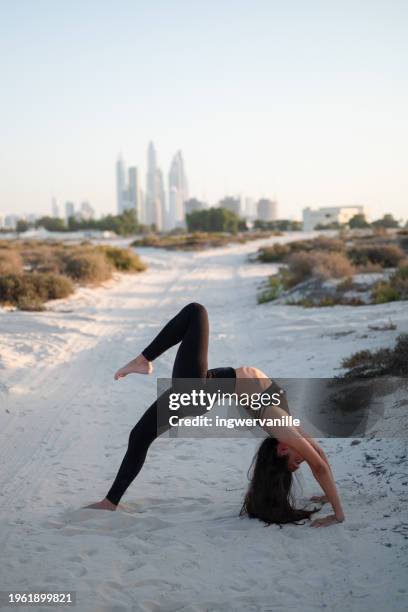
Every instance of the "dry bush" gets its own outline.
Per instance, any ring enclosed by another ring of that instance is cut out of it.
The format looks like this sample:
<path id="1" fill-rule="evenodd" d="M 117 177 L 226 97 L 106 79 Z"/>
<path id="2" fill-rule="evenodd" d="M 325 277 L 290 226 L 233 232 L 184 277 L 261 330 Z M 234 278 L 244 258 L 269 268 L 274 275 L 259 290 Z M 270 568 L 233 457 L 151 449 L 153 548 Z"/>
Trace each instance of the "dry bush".
<path id="1" fill-rule="evenodd" d="M 53 273 L 57 274 L 61 272 L 61 262 L 58 256 L 58 249 L 56 245 L 44 243 L 37 243 L 34 241 L 26 241 L 19 245 L 19 250 L 25 266 L 32 272 L 36 272 Z"/>
<path id="2" fill-rule="evenodd" d="M 84 251 L 67 252 L 63 257 L 64 266 L 63 267 L 64 273 L 78 283 L 86 283 L 96 284 L 102 282 L 111 278 L 113 270 L 112 264 L 108 261 L 103 253 L 99 251 L 84 250 Z"/>
<path id="3" fill-rule="evenodd" d="M 293 285 L 297 284 L 311 277 L 323 279 L 348 277 L 354 274 L 355 270 L 352 264 L 345 255 L 339 252 L 334 252 L 316 251 L 308 253 L 302 252 L 291 255 L 288 263 Z"/>
<path id="4" fill-rule="evenodd" d="M 316 251 L 341 252 L 345 250 L 345 243 L 343 240 L 322 236 L 320 236 L 314 239 L 293 241 L 283 244 L 276 244 L 269 247 L 263 247 L 258 250 L 258 260 L 266 263 L 286 261 L 290 255 L 296 253 Z"/>
<path id="5" fill-rule="evenodd" d="M 352 246 L 346 253 L 355 266 L 366 266 L 369 264 L 378 264 L 385 268 L 390 268 L 398 266 L 399 262 L 404 259 L 405 255 L 404 251 L 397 244 L 374 244 L 370 245 L 366 245 Z"/>
<path id="6" fill-rule="evenodd" d="M 0 275 L 11 274 L 18 274 L 22 272 L 23 266 L 23 262 L 21 257 L 18 251 L 13 249 L 5 248 L 0 248 Z"/>
<path id="7" fill-rule="evenodd" d="M 385 348 L 375 351 L 365 350 L 355 353 L 342 361 L 342 367 L 350 370 L 345 374 L 344 378 L 351 378 L 370 377 L 387 375 L 394 376 L 402 376 L 406 377 L 408 374 L 408 334 L 402 334 L 397 337 L 394 348 Z"/>

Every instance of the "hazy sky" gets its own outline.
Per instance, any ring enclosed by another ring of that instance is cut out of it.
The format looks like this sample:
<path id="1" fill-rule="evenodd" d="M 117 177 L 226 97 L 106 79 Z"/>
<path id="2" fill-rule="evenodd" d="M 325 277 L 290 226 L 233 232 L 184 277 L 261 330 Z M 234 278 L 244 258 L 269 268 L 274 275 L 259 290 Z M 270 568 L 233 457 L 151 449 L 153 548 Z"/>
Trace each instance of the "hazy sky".
<path id="1" fill-rule="evenodd" d="M 0 214 L 15 212 L 49 213 L 53 194 L 59 202 L 89 200 L 99 212 L 115 211 L 115 160 L 120 151 L 129 165 L 137 165 L 145 178 L 147 143 L 153 138 L 166 179 L 172 153 L 183 150 L 191 194 L 213 203 L 227 193 L 278 197 L 280 217 L 299 216 L 303 206 L 367 204 L 377 217 L 386 210 L 406 219 L 408 207 L 408 2 L 404 0 L 158 0 L 151 1 L 75 0 L 0 0 L 0 140 Z"/>

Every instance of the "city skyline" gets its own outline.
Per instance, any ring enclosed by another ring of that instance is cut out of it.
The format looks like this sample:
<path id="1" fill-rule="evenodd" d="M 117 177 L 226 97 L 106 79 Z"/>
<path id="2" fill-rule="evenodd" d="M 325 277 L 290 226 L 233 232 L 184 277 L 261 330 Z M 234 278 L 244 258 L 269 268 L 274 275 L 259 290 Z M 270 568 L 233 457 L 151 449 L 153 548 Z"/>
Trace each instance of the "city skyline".
<path id="1" fill-rule="evenodd" d="M 34 212 L 47 215 L 52 197 L 65 201 L 90 201 L 100 214 L 116 212 L 115 183 L 112 165 L 116 151 L 124 151 L 128 160 L 144 160 L 138 168 L 142 186 L 146 172 L 145 143 L 152 139 L 160 152 L 160 167 L 169 169 L 175 150 L 182 150 L 187 161 L 190 195 L 214 204 L 228 194 L 244 194 L 256 199 L 277 196 L 283 216 L 299 218 L 304 207 L 366 205 L 376 218 L 388 211 L 405 220 L 408 196 L 405 150 L 408 134 L 407 39 L 405 29 L 408 5 L 400 0 L 389 3 L 374 1 L 331 3 L 316 0 L 286 4 L 258 0 L 251 6 L 242 1 L 201 4 L 198 8 L 180 0 L 171 5 L 159 1 L 153 6 L 123 0 L 120 12 L 111 4 L 71 2 L 66 8 L 46 0 L 39 5 L 22 1 L 2 7 L 0 128 L 2 136 L 0 214 Z M 167 171 L 161 180 L 167 191 Z"/>

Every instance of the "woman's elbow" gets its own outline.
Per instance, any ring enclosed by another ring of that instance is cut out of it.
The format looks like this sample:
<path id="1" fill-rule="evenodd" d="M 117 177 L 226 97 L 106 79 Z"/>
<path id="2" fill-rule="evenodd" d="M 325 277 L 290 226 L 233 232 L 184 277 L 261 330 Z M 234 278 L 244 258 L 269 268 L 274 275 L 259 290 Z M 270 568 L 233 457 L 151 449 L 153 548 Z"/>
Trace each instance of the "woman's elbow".
<path id="1" fill-rule="evenodd" d="M 310 467 L 312 468 L 311 469 L 313 474 L 316 479 L 320 479 L 325 477 L 325 476 L 330 474 L 330 469 L 327 463 L 321 459 L 317 463 Z"/>

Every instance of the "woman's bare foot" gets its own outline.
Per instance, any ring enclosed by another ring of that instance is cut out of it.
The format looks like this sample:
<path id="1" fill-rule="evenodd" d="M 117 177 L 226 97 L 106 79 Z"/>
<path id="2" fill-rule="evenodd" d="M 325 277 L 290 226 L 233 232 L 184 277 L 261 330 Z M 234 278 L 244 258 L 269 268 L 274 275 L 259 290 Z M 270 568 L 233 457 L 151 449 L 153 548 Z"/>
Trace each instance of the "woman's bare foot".
<path id="1" fill-rule="evenodd" d="M 142 354 L 141 354 L 124 366 L 117 371 L 114 376 L 114 379 L 117 380 L 126 376 L 132 373 L 147 374 L 151 374 L 153 371 L 153 367 L 152 363 L 145 358 Z"/>
<path id="2" fill-rule="evenodd" d="M 116 510 L 117 506 L 112 503 L 108 499 L 104 498 L 102 501 L 86 506 L 83 508 L 98 509 L 114 511 Z"/>

